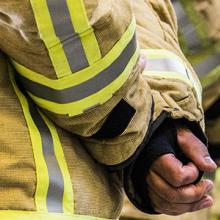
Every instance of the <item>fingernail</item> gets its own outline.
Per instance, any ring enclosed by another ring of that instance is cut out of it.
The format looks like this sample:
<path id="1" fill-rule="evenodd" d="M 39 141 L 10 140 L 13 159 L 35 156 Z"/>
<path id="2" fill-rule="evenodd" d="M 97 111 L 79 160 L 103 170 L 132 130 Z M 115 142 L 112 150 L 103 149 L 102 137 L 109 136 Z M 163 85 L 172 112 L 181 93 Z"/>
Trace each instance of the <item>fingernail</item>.
<path id="1" fill-rule="evenodd" d="M 211 207 L 213 204 L 211 201 L 207 201 L 203 203 L 199 208 L 199 209 L 203 209 Z"/>
<path id="2" fill-rule="evenodd" d="M 212 164 L 216 165 L 214 161 L 212 160 L 210 156 L 206 156 L 204 159 L 207 164 Z"/>
<path id="3" fill-rule="evenodd" d="M 213 183 L 212 185 L 211 183 L 207 185 L 206 192 L 207 193 L 213 189 Z"/>

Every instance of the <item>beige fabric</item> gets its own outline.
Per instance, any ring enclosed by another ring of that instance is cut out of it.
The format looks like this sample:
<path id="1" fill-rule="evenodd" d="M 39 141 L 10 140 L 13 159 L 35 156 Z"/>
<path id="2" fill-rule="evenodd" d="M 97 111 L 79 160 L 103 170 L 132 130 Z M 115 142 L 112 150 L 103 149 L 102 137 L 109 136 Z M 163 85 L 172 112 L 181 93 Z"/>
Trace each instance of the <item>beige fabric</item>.
<path id="1" fill-rule="evenodd" d="M 72 136 L 59 132 L 68 164 L 75 194 L 76 213 L 109 218 L 117 217 L 121 207 L 121 193 L 120 186 L 102 166 L 97 164 L 90 155 L 100 162 L 110 165 L 122 162 L 132 155 L 142 141 L 147 129 L 151 117 L 152 97 L 151 87 L 155 95 L 160 91 L 160 96 L 154 95 L 157 109 L 153 115 L 157 115 L 168 106 L 172 111 L 176 107 L 175 103 L 179 101 L 179 115 L 173 117 L 185 117 L 191 120 L 200 121 L 202 117 L 202 111 L 196 100 L 193 92 L 184 84 L 172 80 L 166 81 L 142 77 L 141 69 L 138 64 L 134 69 L 130 77 L 122 88 L 106 103 L 82 115 L 72 118 L 65 116 L 48 114 L 56 123 L 65 129 L 81 136 L 83 146 Z M 175 17 L 171 6 L 170 1 L 154 0 L 145 0 L 132 1 L 132 9 L 129 1 L 103 0 L 85 1 L 87 13 L 94 28 L 103 56 L 117 42 L 130 23 L 132 11 L 135 14 L 138 26 L 137 32 L 141 48 L 160 48 L 170 50 L 185 59 L 178 45 Z M 3 147 L 0 156 L 5 161 L 1 163 L 0 183 L 6 184 L 0 190 L 0 209 L 16 209 L 29 210 L 36 209 L 33 202 L 36 180 L 32 149 L 27 128 L 20 105 L 11 88 L 10 84 L 4 83 L 8 80 L 8 76 L 4 71 L 0 76 L 4 82 L 0 86 L 0 131 L 0 142 Z M 3 52 L 25 66 L 44 75 L 49 78 L 55 79 L 55 73 L 47 52 L 37 30 L 29 0 L 16 1 L 16 0 L 0 1 L 0 47 Z M 136 114 L 123 134 L 116 139 L 99 141 L 86 138 L 99 129 L 114 106 L 119 102 L 122 97 L 136 109 Z M 25 178 L 20 178 L 25 172 L 27 172 Z M 175 95 L 170 94 L 170 86 Z M 182 97 L 182 93 L 190 97 Z M 178 86 L 182 89 L 176 91 Z M 88 154 L 85 149 L 90 150 Z M 5 68 L 0 68 L 2 72 Z M 4 61 L 1 65 L 5 66 Z"/>
<path id="2" fill-rule="evenodd" d="M 95 133 L 101 126 L 114 106 L 123 98 L 133 107 L 137 110 L 132 122 L 121 136 L 115 139 L 106 141 L 88 140 L 83 140 L 93 156 L 102 163 L 109 164 L 116 164 L 122 162 L 130 157 L 134 152 L 142 141 L 147 129 L 150 120 L 152 100 L 150 89 L 147 85 L 143 85 L 143 81 L 140 75 L 140 69 L 137 65 L 134 70 L 129 79 L 122 89 L 115 94 L 112 99 L 105 104 L 92 110 L 85 114 L 73 118 L 65 115 L 57 115 L 47 112 L 48 116 L 60 126 L 71 132 L 79 135 L 83 137 L 88 137 Z M 48 56 L 47 51 L 43 43 L 40 39 L 30 4 L 29 0 L 25 0 L 20 3 L 16 1 L 10 1 L 6 3 L 1 2 L 0 7 L 2 12 L 0 16 L 0 40 L 1 38 L 0 46 L 5 53 L 21 64 L 31 69 L 44 75 L 49 78 L 55 78 L 54 70 Z M 129 0 L 121 1 L 112 1 L 100 0 L 98 1 L 85 1 L 88 16 L 93 27 L 103 56 L 110 50 L 121 37 L 127 28 L 131 21 L 132 13 Z M 135 98 L 141 94 L 141 98 Z M 123 144 L 124 149 L 120 149 Z M 15 21 L 14 17 L 19 18 Z"/>
<path id="3" fill-rule="evenodd" d="M 110 173 L 106 171 L 106 167 L 104 167 L 94 161 L 75 136 L 60 129 L 58 129 L 60 139 L 63 144 L 64 153 L 67 161 L 73 185 L 75 204 L 76 214 L 80 214 L 100 217 L 116 219 L 120 214 L 123 202 L 123 196 L 121 183 L 118 175 L 114 173 Z"/>
<path id="4" fill-rule="evenodd" d="M 35 164 L 30 136 L 20 103 L 13 90 L 9 79 L 6 62 L 1 52 L 0 55 L 0 141 L 0 202 L 0 210 L 26 210 L 34 211 L 36 210 L 34 198 L 36 187 L 36 173 Z M 122 201 L 122 191 L 120 182 L 116 174 L 111 174 L 103 167 L 95 162 L 75 136 L 57 128 L 68 166 L 73 186 L 75 207 L 74 214 L 88 215 L 112 219 L 116 219 L 121 211 Z"/>
<path id="5" fill-rule="evenodd" d="M 12 90 L 8 77 L 7 70 L 7 66 L 2 54 L 0 52 L 0 132 L 0 170 L 1 168 L 0 177 L 0 209 L 30 210 L 34 210 L 35 206 L 33 196 L 35 192 L 36 179 L 35 174 L 35 165 L 33 160 L 33 156 L 29 134 L 18 99 Z"/>
<path id="6" fill-rule="evenodd" d="M 180 49 L 178 42 L 177 35 L 177 27 L 174 12 L 172 7 L 169 1 L 134 1 L 133 4 L 135 15 L 137 20 L 138 28 L 138 35 L 140 44 L 142 49 L 156 48 L 157 49 L 166 49 L 173 52 L 179 56 L 184 60 L 186 60 Z M 165 80 L 164 78 L 150 77 L 146 77 L 146 80 L 150 87 L 151 87 L 155 104 L 154 120 L 160 115 L 163 110 L 170 112 L 173 118 L 182 118 L 184 117 L 191 121 L 202 121 L 203 115 L 202 107 L 198 102 L 195 94 L 193 90 L 188 86 L 184 83 L 178 80 L 173 79 Z M 192 71 L 194 75 L 194 79 L 199 85 L 198 79 L 196 75 L 193 71 L 191 66 L 189 64 L 189 67 Z M 159 28 L 153 28 L 153 26 L 161 27 Z M 152 13 L 157 13 L 157 16 L 156 16 Z M 153 7 L 154 11 L 151 10 Z"/>
<path id="7" fill-rule="evenodd" d="M 63 115 L 58 115 L 47 112 L 47 115 L 60 126 L 67 130 L 80 136 L 91 154 L 99 161 L 105 164 L 111 165 L 120 163 L 129 158 L 135 151 L 142 140 L 147 130 L 150 119 L 152 102 L 151 93 L 148 83 L 152 83 L 141 76 L 140 68 L 136 66 L 130 78 L 120 90 L 106 103 L 82 115 L 74 117 L 70 117 Z M 170 50 L 185 59 L 178 45 L 176 24 L 174 12 L 169 1 L 140 0 L 136 1 L 97 0 L 95 1 L 85 1 L 87 14 L 93 27 L 103 56 L 107 53 L 120 38 L 127 28 L 131 20 L 132 14 L 132 10 L 135 14 L 138 26 L 138 35 L 141 48 L 160 48 Z M 2 12 L 0 18 L 1 23 L 0 28 L 0 46 L 5 53 L 23 65 L 50 78 L 55 78 L 54 70 L 44 45 L 40 39 L 30 4 L 29 0 L 24 0 L 20 3 L 13 1 L 1 2 L 0 5 Z M 123 97 L 132 107 L 136 109 L 136 113 L 130 124 L 122 135 L 112 140 L 100 140 L 86 139 L 96 132 L 104 122 L 110 112 L 113 108 Z M 179 108 L 181 113 L 177 114 L 171 114 L 175 117 L 185 117 L 190 120 L 200 121 L 202 118 L 202 110 L 195 99 L 186 98 L 181 102 L 185 104 Z M 167 103 L 162 106 L 154 92 L 154 96 L 157 102 L 155 115 L 159 115 L 160 111 L 169 105 L 172 112 L 176 101 L 182 98 L 177 95 L 177 99 L 173 99 L 173 103 Z M 162 80 L 157 80 L 160 81 L 150 85 L 154 91 L 158 90 L 158 83 L 164 84 L 164 90 L 169 90 Z M 194 94 L 184 84 L 180 93 L 184 93 L 186 89 L 189 96 L 194 97 Z M 174 81 L 169 81 L 173 86 L 177 83 Z M 158 98 L 165 101 L 164 96 Z M 130 4 L 132 1 L 132 9 Z"/>

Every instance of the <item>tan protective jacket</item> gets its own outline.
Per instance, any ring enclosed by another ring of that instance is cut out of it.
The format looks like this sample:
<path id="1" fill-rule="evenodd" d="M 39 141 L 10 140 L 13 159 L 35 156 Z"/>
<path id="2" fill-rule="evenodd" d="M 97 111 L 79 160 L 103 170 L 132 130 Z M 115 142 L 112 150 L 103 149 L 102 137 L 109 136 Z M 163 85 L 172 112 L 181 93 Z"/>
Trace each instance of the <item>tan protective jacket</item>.
<path id="1" fill-rule="evenodd" d="M 197 77 L 181 52 L 177 38 L 177 27 L 173 10 L 169 0 L 145 0 L 132 1 L 94 0 L 55 1 L 49 0 L 0 1 L 0 47 L 1 51 L 0 86 L 0 141 L 1 145 L 0 199 L 0 220 L 16 219 L 21 220 L 33 218 L 37 220 L 46 219 L 96 219 L 95 217 L 111 219 L 117 219 L 121 206 L 121 194 L 120 185 L 101 164 L 114 165 L 123 168 L 122 164 L 132 157 L 149 130 L 152 123 L 165 111 L 175 118 L 182 118 L 202 124 L 203 114 L 201 103 L 201 89 Z M 105 126 L 114 111 L 125 114 L 132 112 L 127 119 L 117 118 L 116 123 L 120 128 Z M 138 63 L 140 52 L 147 58 L 146 70 L 141 69 Z M 117 121 L 128 122 L 124 128 Z M 121 108 L 121 102 L 126 111 Z"/>

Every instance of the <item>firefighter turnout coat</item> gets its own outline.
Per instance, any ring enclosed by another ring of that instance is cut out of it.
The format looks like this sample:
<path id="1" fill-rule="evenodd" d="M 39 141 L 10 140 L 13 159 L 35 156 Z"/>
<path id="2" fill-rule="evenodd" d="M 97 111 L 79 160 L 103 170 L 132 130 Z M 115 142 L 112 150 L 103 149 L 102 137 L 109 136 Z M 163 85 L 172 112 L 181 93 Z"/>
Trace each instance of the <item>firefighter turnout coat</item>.
<path id="1" fill-rule="evenodd" d="M 165 112 L 174 119 L 184 118 L 199 124 L 203 129 L 203 111 L 201 105 L 201 86 L 192 68 L 182 53 L 178 43 L 175 15 L 170 0 L 139 0 L 135 1 L 125 0 L 121 1 L 111 0 L 7 0 L 0 2 L 0 153 L 0 219 L 32 220 L 70 220 L 77 219 L 88 220 L 117 219 L 121 210 L 122 198 L 121 184 L 116 174 L 109 171 L 109 168 L 121 171 L 133 161 L 140 145 L 154 122 Z M 132 181 L 128 181 L 126 192 L 136 201 L 142 202 L 135 193 Z M 139 60 L 144 57 L 147 61 L 145 69 Z"/>

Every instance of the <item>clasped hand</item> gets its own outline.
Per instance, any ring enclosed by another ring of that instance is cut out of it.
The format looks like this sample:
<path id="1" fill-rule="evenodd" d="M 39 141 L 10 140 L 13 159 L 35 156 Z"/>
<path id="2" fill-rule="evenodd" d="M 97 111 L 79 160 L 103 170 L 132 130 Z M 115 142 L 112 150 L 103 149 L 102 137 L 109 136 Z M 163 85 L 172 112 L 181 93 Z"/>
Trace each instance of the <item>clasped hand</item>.
<path id="1" fill-rule="evenodd" d="M 182 127 L 177 129 L 177 138 L 178 144 L 184 154 L 192 161 L 185 165 L 184 165 L 172 154 L 167 154 L 160 157 L 153 163 L 146 179 L 148 186 L 148 193 L 153 207 L 157 212 L 170 215 L 179 215 L 187 212 L 191 212 L 210 207 L 213 205 L 213 198 L 209 194 L 213 187 L 212 181 L 208 180 L 202 180 L 196 184 L 192 184 L 198 179 L 199 174 L 199 170 L 206 172 L 214 172 L 217 167 L 215 163 L 211 158 L 205 145 L 189 130 L 186 128 Z"/>

